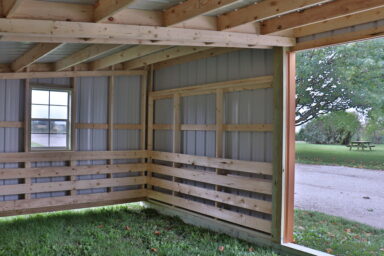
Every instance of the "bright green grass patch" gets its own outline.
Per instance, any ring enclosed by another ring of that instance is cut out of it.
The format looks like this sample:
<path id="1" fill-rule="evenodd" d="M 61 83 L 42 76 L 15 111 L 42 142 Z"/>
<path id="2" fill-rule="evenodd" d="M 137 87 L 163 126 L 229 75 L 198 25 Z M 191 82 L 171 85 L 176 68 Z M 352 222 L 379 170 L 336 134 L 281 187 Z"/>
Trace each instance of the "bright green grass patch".
<path id="1" fill-rule="evenodd" d="M 329 253 L 340 256 L 384 256 L 384 230 L 375 229 L 366 225 L 350 221 L 337 217 L 329 216 L 321 213 L 296 210 L 295 213 L 295 230 L 294 235 L 296 243 L 302 245 L 325 252 L 328 250 Z"/>
<path id="2" fill-rule="evenodd" d="M 7 218 L 0 219 L 0 256 L 31 255 L 77 255 L 81 256 L 94 255 L 106 255 L 110 256 L 119 255 L 129 256 L 152 255 L 165 255 L 169 256 L 196 255 L 206 256 L 221 255 L 274 256 L 279 255 L 268 249 L 261 249 L 249 243 L 227 236 L 185 224 L 180 219 L 163 216 L 152 210 L 130 205 L 118 206 L 92 209 L 88 210 L 72 211 Z M 218 248 L 224 246 L 222 253 Z"/>
<path id="3" fill-rule="evenodd" d="M 384 170 L 384 145 L 377 145 L 372 151 L 366 150 L 363 151 L 354 149 L 353 148 L 351 152 L 346 146 L 338 145 L 322 145 L 302 143 L 296 143 L 296 161 L 299 163 L 311 164 L 328 165 L 337 165 L 371 169 Z"/>

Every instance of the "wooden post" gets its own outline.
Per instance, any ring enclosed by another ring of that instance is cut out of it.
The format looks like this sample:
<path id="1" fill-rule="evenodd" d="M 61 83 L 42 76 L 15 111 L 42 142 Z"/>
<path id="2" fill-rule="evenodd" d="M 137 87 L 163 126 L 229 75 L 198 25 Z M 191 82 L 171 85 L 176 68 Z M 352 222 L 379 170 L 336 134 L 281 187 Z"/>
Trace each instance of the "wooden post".
<path id="1" fill-rule="evenodd" d="M 147 124 L 146 126 L 147 120 L 147 85 L 148 81 L 147 76 L 148 78 L 148 73 L 146 73 L 141 76 L 141 121 L 140 146 L 142 150 L 146 150 L 146 132 Z M 145 164 L 146 159 L 142 157 L 141 162 Z M 141 176 L 145 176 L 145 172 L 141 172 Z M 144 189 L 145 185 L 140 186 Z"/>
<path id="2" fill-rule="evenodd" d="M 25 79 L 25 94 L 24 119 L 24 152 L 29 152 L 30 150 L 30 128 L 31 98 L 31 91 L 30 86 L 29 79 Z M 24 181 L 25 184 L 29 185 L 33 184 L 31 178 L 25 178 Z M 31 162 L 24 162 L 24 168 L 31 168 Z M 24 195 L 24 199 L 31 199 L 31 194 L 26 194 Z"/>
<path id="3" fill-rule="evenodd" d="M 274 120 L 273 143 L 273 176 L 272 178 L 273 182 L 272 205 L 272 240 L 276 243 L 280 244 L 282 241 L 282 232 L 283 189 L 283 174 L 284 176 L 283 164 L 284 132 L 283 128 L 284 122 L 284 91 L 285 75 L 284 70 L 285 64 L 285 48 L 275 47 L 274 50 L 274 79 L 273 86 L 274 94 L 273 92 L 274 102 Z"/>
<path id="4" fill-rule="evenodd" d="M 215 140 L 215 152 L 217 158 L 222 158 L 223 156 L 223 98 L 224 94 L 223 89 L 217 89 L 216 92 L 216 113 L 215 111 L 216 119 L 216 126 L 215 135 L 216 133 Z M 216 185 L 215 184 L 215 188 L 216 192 L 221 190 L 220 186 Z M 215 169 L 217 175 L 221 174 L 221 170 L 219 169 Z M 216 202 L 215 203 L 215 207 L 220 207 L 220 203 Z"/>
<path id="5" fill-rule="evenodd" d="M 154 128 L 153 130 L 154 118 L 154 100 L 150 94 L 153 90 L 154 82 L 154 72 L 153 65 L 151 65 L 150 68 L 149 72 L 148 87 L 147 86 L 148 90 L 147 92 L 149 96 L 148 95 L 147 122 L 147 142 L 146 140 L 147 146 L 147 150 L 152 152 L 153 148 L 153 136 Z M 152 174 L 148 169 L 147 171 L 147 175 L 149 179 L 152 175 Z M 152 163 L 152 160 L 149 156 L 147 159 L 148 163 Z M 148 190 L 149 189 L 153 188 L 152 187 L 151 185 L 147 185 Z"/>
<path id="6" fill-rule="evenodd" d="M 295 123 L 296 101 L 296 56 L 295 52 L 288 52 L 288 66 L 287 107 L 287 126 L 286 130 L 287 136 L 287 142 L 286 149 L 287 147 L 286 158 L 286 176 L 285 183 L 286 181 L 285 194 L 285 210 L 284 233 L 284 242 L 287 243 L 293 242 L 294 216 L 294 196 L 295 174 Z"/>
<path id="7" fill-rule="evenodd" d="M 71 99 L 71 150 L 76 152 L 77 148 L 77 133 L 75 125 L 77 117 L 77 82 L 75 77 L 71 77 L 71 86 L 72 90 Z M 74 167 L 77 165 L 77 161 L 73 160 L 69 161 L 69 163 L 70 167 Z M 71 174 L 70 179 L 74 184 L 76 181 L 76 175 L 72 175 Z M 71 196 L 76 195 L 76 190 L 70 190 L 70 194 Z"/>
<path id="8" fill-rule="evenodd" d="M 173 96 L 173 124 L 172 128 L 173 132 L 173 140 L 172 149 L 173 153 L 180 153 L 181 147 L 181 131 L 180 108 L 180 94 L 176 92 Z M 174 162 L 172 163 L 173 167 L 177 167 L 180 165 Z M 173 182 L 177 182 L 177 180 L 173 175 L 172 180 Z M 173 190 L 171 195 L 175 196 L 175 192 Z"/>
<path id="9" fill-rule="evenodd" d="M 108 138 L 107 143 L 108 147 L 108 151 L 113 151 L 113 146 L 114 148 L 113 142 L 114 122 L 113 113 L 114 115 L 114 87 L 115 79 L 114 75 L 109 77 L 108 90 Z M 113 163 L 113 159 L 110 159 L 106 162 L 110 165 L 114 164 Z M 108 173 L 106 178 L 112 178 L 112 174 Z M 108 187 L 106 191 L 111 192 L 112 191 L 112 187 Z"/>

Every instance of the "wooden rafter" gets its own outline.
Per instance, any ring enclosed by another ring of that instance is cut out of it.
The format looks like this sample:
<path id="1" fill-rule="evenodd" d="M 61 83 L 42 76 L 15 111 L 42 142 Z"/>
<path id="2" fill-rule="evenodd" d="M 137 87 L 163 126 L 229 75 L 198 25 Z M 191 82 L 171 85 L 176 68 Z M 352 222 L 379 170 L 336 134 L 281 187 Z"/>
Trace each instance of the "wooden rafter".
<path id="1" fill-rule="evenodd" d="M 140 46 L 135 46 L 114 54 L 108 56 L 95 61 L 91 63 L 91 66 L 93 70 L 97 70 L 101 69 L 106 68 L 113 65 L 127 61 L 149 54 L 153 53 L 160 50 L 167 48 L 163 46 L 154 46 L 138 45 Z"/>
<path id="2" fill-rule="evenodd" d="M 283 0 L 264 0 L 264 1 L 241 8 L 238 10 L 232 11 L 219 16 L 217 19 L 218 27 L 219 30 L 224 30 L 233 28 L 242 25 L 259 21 L 302 9 L 325 3 L 331 0 L 289 0 L 291 1 Z"/>
<path id="3" fill-rule="evenodd" d="M 294 29 L 291 34 L 296 37 L 302 37 L 310 35 L 343 28 L 357 25 L 375 21 L 377 20 L 384 19 L 384 7 L 378 8 L 363 12 L 358 13 L 353 15 L 349 15 L 342 17 L 325 21 L 302 27 Z"/>
<path id="4" fill-rule="evenodd" d="M 122 42 L 132 40 L 147 40 L 151 43 L 167 45 L 178 45 L 182 44 L 196 46 L 196 45 L 207 46 L 215 46 L 219 45 L 229 47 L 240 47 L 242 44 L 244 48 L 256 46 L 276 46 L 289 47 L 295 45 L 295 40 L 291 38 L 275 36 L 266 36 L 253 34 L 199 30 L 195 29 L 169 28 L 148 26 L 90 23 L 56 21 L 13 19 L 0 19 L 0 35 L 7 35 L 30 36 L 44 38 L 50 38 L 55 37 L 65 43 L 68 39 L 82 39 L 86 42 L 90 43 L 90 38 L 92 43 L 114 43 L 114 38 L 120 39 Z"/>
<path id="5" fill-rule="evenodd" d="M 302 50 L 314 48 L 343 43 L 362 40 L 370 38 L 380 37 L 384 36 L 384 26 L 378 26 L 373 28 L 355 31 L 322 38 L 302 42 L 298 43 L 295 47 L 292 48 L 293 51 L 297 51 Z"/>
<path id="6" fill-rule="evenodd" d="M 94 14 L 94 21 L 97 22 L 103 22 L 111 17 L 116 13 L 127 7 L 129 4 L 133 2 L 133 0 L 99 0 L 95 7 Z"/>
<path id="7" fill-rule="evenodd" d="M 3 8 L 4 16 L 8 18 L 9 18 L 13 17 L 18 8 L 20 8 L 20 6 L 24 3 L 28 1 L 24 0 L 3 0 Z"/>
<path id="8" fill-rule="evenodd" d="M 340 17 L 357 13 L 364 11 L 381 7 L 384 7 L 384 3 L 383 0 L 372 0 L 368 1 L 354 0 L 337 0 L 317 7 L 313 7 L 300 12 L 288 14 L 283 16 L 267 20 L 262 23 L 261 30 L 261 34 L 270 34 L 275 32 L 282 31 L 299 27 Z"/>
<path id="9" fill-rule="evenodd" d="M 183 56 L 189 55 L 195 53 L 209 49 L 209 47 L 175 47 L 146 56 L 124 63 L 124 69 L 130 70 L 131 69 L 135 69 L 148 66 L 149 65 L 171 59 L 176 58 Z"/>
<path id="10" fill-rule="evenodd" d="M 121 46 L 122 45 L 100 45 L 96 44 L 98 45 L 92 45 L 60 60 L 55 63 L 55 70 L 57 71 L 61 71 L 71 67 L 79 64 L 85 62 L 90 59 L 101 55 L 109 51 Z"/>
<path id="11" fill-rule="evenodd" d="M 180 4 L 172 7 L 168 9 L 164 12 L 164 25 L 167 26 L 173 25 L 203 14 L 224 6 L 229 5 L 239 0 L 211 0 L 207 1 L 195 0 L 188 0 Z"/>
<path id="12" fill-rule="evenodd" d="M 18 58 L 14 61 L 11 65 L 12 70 L 16 72 L 21 70 L 33 63 L 37 61 L 41 58 L 48 54 L 60 46 L 60 44 L 52 43 L 50 44 L 38 44 Z"/>

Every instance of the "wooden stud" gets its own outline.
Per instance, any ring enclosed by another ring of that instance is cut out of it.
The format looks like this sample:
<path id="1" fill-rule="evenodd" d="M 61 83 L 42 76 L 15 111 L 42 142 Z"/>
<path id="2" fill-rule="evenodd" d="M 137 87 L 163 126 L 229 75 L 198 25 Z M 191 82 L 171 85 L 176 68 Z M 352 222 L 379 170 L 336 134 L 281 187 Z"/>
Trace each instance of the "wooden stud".
<path id="1" fill-rule="evenodd" d="M 286 154 L 286 175 L 285 184 L 284 227 L 284 243 L 292 243 L 294 240 L 293 236 L 294 226 L 294 200 L 295 178 L 295 128 L 296 104 L 296 58 L 294 52 L 290 52 L 288 55 L 288 72 L 287 95 L 287 124 L 286 128 L 287 138 L 286 145 L 287 149 Z"/>
<path id="2" fill-rule="evenodd" d="M 282 239 L 282 222 L 283 190 L 283 178 L 284 174 L 283 159 L 284 159 L 283 152 L 284 143 L 283 138 L 284 115 L 283 111 L 284 107 L 283 108 L 284 97 L 283 99 L 284 91 L 285 75 L 284 71 L 285 63 L 285 50 L 282 48 L 274 48 L 274 80 L 273 84 L 274 92 L 274 122 L 273 143 L 273 176 L 272 174 L 273 185 L 272 204 L 273 202 L 272 225 L 272 240 L 277 243 L 281 243 Z"/>
<path id="3" fill-rule="evenodd" d="M 77 133 L 76 129 L 75 124 L 77 120 L 77 96 L 78 90 L 77 82 L 76 78 L 71 78 L 71 89 L 72 87 L 71 99 L 71 144 L 70 146 L 72 151 L 77 151 Z M 77 165 L 77 161 L 69 161 L 70 168 L 71 167 L 76 167 Z M 77 179 L 75 175 L 72 175 L 68 177 L 70 177 L 70 182 L 71 180 L 74 184 L 75 183 Z M 70 195 L 72 196 L 77 194 L 76 190 L 70 190 Z"/>
<path id="4" fill-rule="evenodd" d="M 4 17 L 11 18 L 15 16 L 15 14 L 17 11 L 21 6 L 23 4 L 27 2 L 26 0 L 3 0 Z"/>
<path id="5" fill-rule="evenodd" d="M 107 0 L 99 0 L 95 7 L 94 14 L 94 21 L 97 22 L 103 22 L 111 18 L 113 19 L 113 15 L 125 8 L 131 3 L 134 1 L 132 0 L 113 0 L 115 1 Z"/>
<path id="6" fill-rule="evenodd" d="M 223 120 L 224 114 L 223 110 L 224 100 L 224 94 L 223 89 L 217 89 L 216 92 L 216 107 L 215 112 L 216 120 L 215 141 L 215 154 L 216 158 L 223 158 L 223 143 L 224 139 Z M 216 175 L 225 175 L 225 172 L 218 168 L 215 169 Z M 221 187 L 217 185 L 215 185 L 215 190 L 217 191 L 221 191 Z M 215 202 L 215 207 L 220 207 L 219 203 Z"/>
<path id="7" fill-rule="evenodd" d="M 24 152 L 27 152 L 26 153 L 30 151 L 30 124 L 31 104 L 31 91 L 29 82 L 29 78 L 25 80 L 24 105 L 25 103 L 24 110 Z M 24 184 L 28 185 L 32 185 L 32 179 L 30 178 L 24 178 Z M 31 162 L 29 161 L 25 161 L 24 164 L 24 168 L 30 168 L 31 166 Z M 29 199 L 31 198 L 31 194 L 29 193 L 25 193 L 24 195 L 24 199 Z"/>

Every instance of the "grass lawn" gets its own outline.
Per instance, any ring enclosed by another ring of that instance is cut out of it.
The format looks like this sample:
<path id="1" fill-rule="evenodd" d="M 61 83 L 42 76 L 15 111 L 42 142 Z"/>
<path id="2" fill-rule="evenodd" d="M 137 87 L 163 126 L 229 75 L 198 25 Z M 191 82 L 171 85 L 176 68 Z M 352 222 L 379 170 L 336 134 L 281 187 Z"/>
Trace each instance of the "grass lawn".
<path id="1" fill-rule="evenodd" d="M 296 161 L 299 163 L 311 164 L 330 165 L 338 165 L 362 168 L 384 170 L 384 145 L 376 145 L 375 149 L 371 151 L 367 150 L 363 151 L 354 149 L 353 148 L 351 152 L 346 146 L 338 145 L 320 145 L 303 143 L 299 142 L 300 143 L 296 143 Z"/>
<path id="2" fill-rule="evenodd" d="M 136 204 L 130 204 L 128 209 L 126 205 L 75 211 L 66 211 L 55 213 L 6 218 L 0 219 L 0 256 L 26 255 L 30 256 L 37 255 L 77 255 L 81 256 L 94 255 L 106 255 L 110 256 L 119 255 L 125 256 L 130 255 L 134 256 L 147 255 L 165 255 L 174 256 L 193 255 L 210 256 L 217 255 L 278 256 L 271 249 L 261 249 L 249 243 L 223 235 L 185 224 L 180 219 L 163 216 L 152 210 L 142 208 Z"/>
<path id="3" fill-rule="evenodd" d="M 295 214 L 295 230 L 294 235 L 296 243 L 301 245 L 340 256 L 384 256 L 384 230 L 375 229 L 359 223 L 348 221 L 339 217 L 335 217 L 316 212 L 296 211 Z"/>

